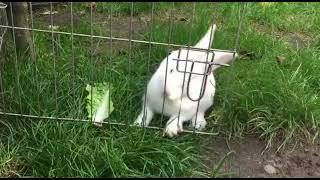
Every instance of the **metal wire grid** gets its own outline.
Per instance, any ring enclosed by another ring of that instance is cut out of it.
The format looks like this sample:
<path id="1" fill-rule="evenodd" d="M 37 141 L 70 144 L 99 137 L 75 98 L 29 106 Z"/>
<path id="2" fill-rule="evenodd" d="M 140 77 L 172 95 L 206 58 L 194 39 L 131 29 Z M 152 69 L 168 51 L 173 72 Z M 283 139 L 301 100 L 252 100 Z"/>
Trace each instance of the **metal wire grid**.
<path id="1" fill-rule="evenodd" d="M 112 48 L 113 41 L 122 41 L 129 42 L 129 57 L 128 61 L 129 77 L 130 79 L 130 68 L 131 66 L 130 61 L 132 54 L 132 43 L 143 43 L 149 45 L 148 52 L 148 63 L 147 71 L 150 72 L 149 64 L 151 57 L 151 49 L 152 45 L 161 45 L 167 47 L 167 56 L 170 52 L 170 47 L 181 48 L 187 48 L 187 56 L 186 60 L 181 60 L 187 63 L 189 51 L 194 50 L 206 51 L 208 55 L 210 51 L 226 52 L 235 53 L 239 45 L 239 41 L 241 25 L 245 3 L 240 4 L 241 8 L 239 15 L 239 21 L 234 50 L 226 50 L 207 48 L 209 49 L 192 48 L 188 45 L 175 44 L 171 43 L 171 34 L 173 21 L 172 18 L 174 6 L 174 2 L 170 11 L 170 24 L 167 40 L 168 38 L 168 43 L 164 43 L 151 41 L 152 33 L 154 22 L 154 13 L 155 3 L 151 2 L 151 20 L 149 41 L 132 39 L 132 24 L 134 3 L 132 1 L 130 9 L 131 10 L 130 17 L 130 35 L 129 39 L 125 38 L 115 37 L 112 36 L 112 7 L 110 7 L 110 12 L 109 16 L 110 20 L 110 36 L 101 36 L 93 34 L 93 12 L 92 5 L 90 9 L 91 31 L 90 35 L 88 34 L 74 33 L 73 20 L 73 3 L 70 1 L 71 19 L 71 32 L 57 31 L 53 29 L 53 18 L 52 14 L 53 8 L 52 7 L 53 2 L 50 2 L 50 10 L 51 30 L 47 30 L 34 28 L 34 22 L 31 3 L 29 3 L 31 20 L 31 28 L 21 27 L 16 27 L 13 23 L 10 27 L 6 24 L 0 24 L 0 27 L 6 29 L 11 28 L 14 34 L 14 30 L 27 30 L 32 32 L 32 41 L 34 45 L 34 32 L 38 32 L 51 33 L 52 39 L 52 51 L 54 58 L 54 71 L 56 66 L 56 62 L 54 44 L 53 38 L 55 34 L 71 35 L 72 46 L 73 76 L 75 75 L 75 65 L 73 37 L 75 36 L 82 37 L 90 37 L 91 47 L 93 47 L 93 38 L 104 39 L 110 40 L 110 48 Z M 10 112 L 4 112 L 0 111 L 0 115 L 15 116 L 38 119 L 59 120 L 68 121 L 91 122 L 93 120 L 81 119 L 67 118 L 30 115 Z M 110 120 L 102 122 L 104 124 L 130 126 L 137 126 L 132 124 L 112 122 L 110 118 L 107 118 Z M 214 133 L 198 131 L 194 128 L 193 131 L 185 130 L 183 132 L 200 134 L 211 135 L 218 135 Z M 196 4 L 194 1 L 192 8 L 191 28 L 194 26 L 194 20 Z M 55 70 L 54 74 L 55 80 L 55 89 L 56 109 L 57 107 L 57 76 Z M 204 84 L 206 81 L 206 77 L 208 74 L 204 73 L 200 92 L 204 91 Z M 163 130 L 163 128 L 151 126 L 144 126 L 143 122 L 143 128 Z M 184 75 L 182 93 L 183 95 L 186 73 L 193 74 L 192 72 L 186 72 L 185 68 Z M 164 119 L 163 111 L 165 102 L 165 98 L 163 102 L 161 120 L 161 127 L 163 124 L 163 117 Z M 208 61 L 208 57 L 207 55 L 206 68 L 214 63 Z M 4 9 L 8 6 L 3 3 L 0 4 L 0 9 Z M 13 21 L 12 5 L 10 1 L 10 9 L 12 16 L 12 23 Z M 197 113 L 198 111 L 201 97 L 200 95 L 197 105 Z M 180 105 L 178 117 L 178 121 L 179 123 L 181 109 L 181 105 Z M 192 29 L 189 32 L 189 43 L 190 45 Z M 19 87 L 19 75 L 17 75 L 17 84 Z M 13 35 L 14 46 L 17 43 Z M 38 82 L 38 78 L 35 72 L 36 83 Z M 16 65 L 17 63 L 17 54 L 15 51 Z M 21 101 L 22 102 L 20 97 L 20 108 L 22 113 Z M 143 106 L 144 114 L 146 113 L 145 106 Z M 93 53 L 91 53 L 91 62 L 93 59 Z M 31 49 L 35 54 L 35 48 Z M 144 91 L 147 92 L 147 84 Z M 128 112 L 128 118 L 132 117 Z M 110 107 L 110 96 L 109 98 L 109 109 Z M 91 68 L 91 74 L 93 74 L 92 67 Z M 167 78 L 165 77 L 165 87 Z M 168 70 L 166 66 L 166 75 Z M 17 73 L 20 72 L 16 68 Z M 129 101 L 129 106 L 132 104 Z M 197 116 L 195 121 L 197 123 Z M 168 57 L 167 59 L 167 65 L 168 63 Z M 0 73 L 0 79 L 1 77 L 1 71 Z M 2 84 L 2 78 L 0 81 Z M 73 82 L 73 88 L 74 86 L 74 80 Z M 110 62 L 109 66 L 111 66 Z"/>
<path id="2" fill-rule="evenodd" d="M 3 3 L 0 3 L 0 23 L 3 24 L 7 25 L 7 20 L 5 8 L 7 7 L 7 5 Z M 3 45 L 5 34 L 6 36 L 7 28 L 1 28 L 0 31 L 0 53 L 1 53 Z"/>

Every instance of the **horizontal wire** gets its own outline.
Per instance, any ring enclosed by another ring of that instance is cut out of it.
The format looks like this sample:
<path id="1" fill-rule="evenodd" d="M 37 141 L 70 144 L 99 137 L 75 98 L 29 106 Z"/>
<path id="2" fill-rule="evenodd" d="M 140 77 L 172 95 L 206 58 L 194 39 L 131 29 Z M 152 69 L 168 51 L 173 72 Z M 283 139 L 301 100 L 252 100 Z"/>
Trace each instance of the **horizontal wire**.
<path id="1" fill-rule="evenodd" d="M 53 4 L 57 4 L 61 3 L 62 5 L 62 2 L 32 2 L 32 4 L 31 2 L 32 6 L 41 5 L 46 5 Z M 68 2 L 67 1 L 67 3 L 68 3 Z"/>
<path id="2" fill-rule="evenodd" d="M 58 3 L 63 4 L 67 4 L 64 2 L 65 3 L 61 2 L 28 2 L 31 3 L 32 6 L 46 5 L 50 5 L 51 3 L 54 4 L 60 4 Z M 7 6 L 7 4 L 5 3 L 0 2 L 0 8 L 6 8 Z M 20 3 L 18 4 L 13 4 L 11 5 L 16 7 L 18 6 L 22 6 L 24 5 Z M 66 3 L 71 3 L 69 2 L 68 2 Z"/>
<path id="3" fill-rule="evenodd" d="M 150 43 L 154 45 L 160 45 L 177 47 L 184 48 L 188 48 L 188 46 L 186 45 L 182 45 L 170 43 L 165 43 L 149 41 L 137 40 L 132 39 L 132 40 L 124 38 L 110 37 L 106 36 L 92 35 L 87 34 L 75 33 L 60 31 L 55 31 L 39 29 L 33 28 L 35 29 L 23 27 L 15 27 L 3 25 L 0 25 L 0 27 L 7 28 L 22 30 L 27 30 L 41 32 L 52 33 L 57 34 L 70 35 L 84 37 L 89 37 L 105 39 L 110 39 L 120 41 L 125 41 L 130 42 L 150 44 Z M 227 52 L 234 53 L 234 51 L 232 50 L 213 49 L 209 49 L 211 51 L 223 52 Z M 203 50 L 208 51 L 208 49 L 201 48 L 193 48 L 191 49 L 198 50 Z"/>
<path id="4" fill-rule="evenodd" d="M 43 119 L 56 120 L 69 121 L 73 121 L 73 122 L 77 121 L 84 122 L 92 122 L 92 121 L 84 119 L 80 119 L 66 118 L 56 117 L 40 116 L 30 115 L 14 113 L 4 112 L 0 111 L 0 115 L 14 116 L 21 117 L 31 118 L 38 119 Z M 104 124 L 117 125 L 135 127 L 141 127 L 133 124 L 126 125 L 128 124 L 113 122 L 101 122 Z M 211 133 L 207 132 L 197 131 L 194 133 L 199 134 L 207 135 L 211 135 L 214 136 L 219 134 L 217 133 Z M 146 126 L 145 128 L 149 129 L 162 130 L 163 130 L 163 128 L 151 126 Z M 193 131 L 185 130 L 181 132 L 189 133 L 193 133 Z"/>

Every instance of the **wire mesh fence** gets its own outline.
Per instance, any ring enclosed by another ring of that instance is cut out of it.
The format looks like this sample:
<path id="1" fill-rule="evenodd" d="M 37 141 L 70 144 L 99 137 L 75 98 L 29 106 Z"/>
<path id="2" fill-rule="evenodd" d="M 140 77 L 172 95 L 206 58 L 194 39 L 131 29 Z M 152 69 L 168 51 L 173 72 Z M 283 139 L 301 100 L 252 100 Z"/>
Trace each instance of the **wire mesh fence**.
<path id="1" fill-rule="evenodd" d="M 230 15 L 238 17 L 234 25 L 235 29 L 232 42 L 229 50 L 206 48 L 196 48 L 191 44 L 202 35 L 198 30 L 200 26 L 206 26 L 211 23 L 216 23 L 216 16 L 213 10 L 209 16 L 202 19 L 196 15 L 198 3 L 190 3 L 183 17 L 178 17 L 181 21 L 177 22 L 175 15 L 179 3 L 168 3 L 166 11 L 161 11 L 161 3 L 145 3 L 141 6 L 137 3 L 130 3 L 126 6 L 127 16 L 119 15 L 120 6 L 114 6 L 109 3 L 99 3 L 97 9 L 102 6 L 100 16 L 95 8 L 88 3 L 65 3 L 62 10 L 58 12 L 53 2 L 48 4 L 48 11 L 40 12 L 33 9 L 34 4 L 28 2 L 28 16 L 30 23 L 24 27 L 18 27 L 3 21 L 5 16 L 1 16 L 1 23 L 0 28 L 4 30 L 8 29 L 30 31 L 33 46 L 31 50 L 33 57 L 27 55 L 23 57 L 15 51 L 17 41 L 14 36 L 7 46 L 12 53 L 6 54 L 6 59 L 15 59 L 10 64 L 6 63 L 0 74 L 1 80 L 2 107 L 0 113 L 2 115 L 41 119 L 91 122 L 94 116 L 91 105 L 90 117 L 86 111 L 85 88 L 88 83 L 92 94 L 94 83 L 107 82 L 108 96 L 108 116 L 102 124 L 135 126 L 133 122 L 141 109 L 141 102 L 143 102 L 142 108 L 143 120 L 146 120 L 146 108 L 148 85 L 151 76 L 159 65 L 161 60 L 166 57 L 164 62 L 168 63 L 170 55 L 174 49 L 179 50 L 179 56 L 172 60 L 177 64 L 176 70 L 183 75 L 179 108 L 178 112 L 173 113 L 170 119 L 178 119 L 174 122 L 180 123 L 181 113 L 181 103 L 185 97 L 196 103 L 195 120 L 196 125 L 200 103 L 206 90 L 207 77 L 212 74 L 207 70 L 214 65 L 218 65 L 213 62 L 216 53 L 222 52 L 235 53 L 239 46 L 239 39 L 246 3 L 239 3 L 235 11 Z M 193 72 L 193 67 L 198 63 L 196 59 L 188 59 L 188 54 L 193 51 L 208 54 L 204 63 L 206 72 L 198 73 Z M 190 81 L 195 74 L 202 77 L 199 97 L 192 99 L 189 94 Z M 153 129 L 163 129 L 166 117 L 164 111 L 167 98 L 164 93 L 162 103 L 161 117 L 156 117 L 154 125 L 146 126 L 144 122 L 142 126 Z M 0 11 L 10 7 L 12 23 L 15 13 L 12 9 L 20 3 L 10 4 L 11 6 L 1 5 Z M 139 24 L 135 14 L 140 11 L 142 6 L 145 9 L 142 17 L 145 24 Z M 191 129 L 182 131 L 212 135 L 217 133 L 198 131 L 195 126 Z M 165 94 L 167 86 L 167 75 L 170 71 L 166 65 L 163 90 Z M 180 57 L 181 51 L 187 51 L 186 58 Z M 188 61 L 191 65 L 191 71 L 186 71 Z M 28 63 L 21 63 L 21 58 L 26 58 Z M 180 63 L 185 63 L 183 71 L 179 67 Z M 90 97 L 91 104 L 94 100 L 93 93 Z M 138 31 L 144 25 L 143 33 Z M 172 35 L 179 36 L 183 38 L 176 38 Z M 161 21 L 167 16 L 167 21 Z M 111 113 L 112 105 L 115 110 Z M 183 97 L 186 92 L 187 96 Z"/>
<path id="2" fill-rule="evenodd" d="M 1 3 L 0 6 L 0 23 L 3 25 L 7 25 L 7 20 L 5 8 L 7 7 L 7 5 L 3 3 Z M 4 40 L 7 30 L 6 28 L 1 28 L 0 33 L 0 53 L 2 53 L 3 46 L 4 44 Z"/>

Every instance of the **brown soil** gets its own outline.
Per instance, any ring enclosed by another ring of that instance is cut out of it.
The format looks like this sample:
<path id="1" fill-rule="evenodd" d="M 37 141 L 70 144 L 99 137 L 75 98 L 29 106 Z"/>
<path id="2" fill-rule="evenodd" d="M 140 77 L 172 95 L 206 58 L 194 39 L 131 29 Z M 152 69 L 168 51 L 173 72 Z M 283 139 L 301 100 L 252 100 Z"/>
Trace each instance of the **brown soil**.
<path id="1" fill-rule="evenodd" d="M 262 34 L 267 34 L 273 37 L 273 38 L 282 39 L 287 43 L 288 43 L 289 47 L 294 48 L 292 49 L 297 50 L 309 47 L 314 41 L 308 34 L 297 32 L 283 32 L 279 30 L 275 29 L 272 30 L 272 27 L 267 26 L 267 25 L 256 22 L 251 22 L 252 26 L 253 29 Z"/>
<path id="2" fill-rule="evenodd" d="M 145 34 L 148 21 L 141 16 L 133 16 L 132 19 L 130 17 L 117 15 L 110 17 L 107 15 L 98 13 L 94 13 L 92 18 L 93 22 L 92 24 L 95 28 L 94 36 L 95 35 L 110 37 L 110 18 L 111 20 L 111 29 L 112 37 L 128 39 L 143 39 L 143 34 Z M 110 48 L 110 39 L 94 39 L 94 43 L 93 48 L 94 55 L 96 55 L 110 51 L 117 54 L 120 53 L 128 53 L 129 51 L 130 45 L 128 41 L 122 41 L 112 40 L 112 48 Z M 71 22 L 71 13 L 66 12 L 63 10 L 52 10 L 57 12 L 52 15 L 53 26 L 57 26 L 60 28 L 58 30 L 63 27 L 70 26 Z M 74 32 L 78 34 L 77 29 L 84 22 L 90 23 L 91 18 L 89 13 L 85 11 L 77 11 L 73 13 L 73 20 Z M 49 10 L 42 9 L 37 12 L 34 16 L 34 21 L 38 21 L 49 30 L 49 25 L 51 25 L 51 15 L 49 14 L 44 15 L 40 13 L 42 13 Z M 132 48 L 135 48 L 137 44 L 132 43 Z"/>
<path id="3" fill-rule="evenodd" d="M 266 143 L 255 137 L 249 137 L 243 138 L 243 140 L 231 142 L 219 137 L 213 137 L 212 140 L 205 142 L 204 146 L 207 150 L 205 156 L 206 156 L 205 161 L 209 167 L 214 167 L 221 158 L 231 151 L 236 152 L 229 156 L 223 165 L 220 174 L 228 173 L 230 177 L 320 177 L 320 143 L 312 145 L 299 143 L 301 144 L 290 145 L 283 149 L 281 149 L 277 152 L 275 148 L 264 151 Z M 265 165 L 272 165 L 276 170 L 276 174 L 270 174 L 264 170 Z"/>

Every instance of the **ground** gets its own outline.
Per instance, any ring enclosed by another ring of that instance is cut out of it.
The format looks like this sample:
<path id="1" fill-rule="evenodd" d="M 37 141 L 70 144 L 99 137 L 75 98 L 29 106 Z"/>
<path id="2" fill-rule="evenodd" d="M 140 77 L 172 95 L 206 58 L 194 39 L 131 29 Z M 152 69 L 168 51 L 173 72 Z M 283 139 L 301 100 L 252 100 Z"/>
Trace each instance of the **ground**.
<path id="1" fill-rule="evenodd" d="M 218 86 L 217 105 L 209 118 L 209 127 L 212 131 L 225 132 L 215 136 L 199 136 L 200 144 L 194 147 L 201 152 L 203 162 L 209 168 L 207 174 L 211 175 L 212 168 L 217 167 L 221 159 L 228 153 L 233 152 L 227 156 L 216 176 L 239 177 L 320 177 L 320 145 L 317 141 L 317 129 L 313 127 L 318 125 L 315 99 L 319 93 L 317 74 L 312 73 L 314 68 L 316 73 L 318 64 L 307 66 L 299 72 L 301 59 L 312 63 L 317 57 L 317 52 L 313 48 L 319 45 L 319 36 L 315 35 L 317 19 L 309 20 L 315 22 L 302 27 L 294 23 L 306 21 L 299 16 L 294 18 L 290 15 L 277 18 L 268 12 L 261 13 L 259 8 L 252 8 L 246 33 L 242 34 L 243 41 L 239 50 L 241 58 L 234 75 L 235 85 L 226 98 L 220 89 L 227 89 L 226 71 L 217 72 Z M 179 155 L 190 149 L 177 139 L 168 142 L 158 137 L 154 131 L 149 132 L 148 141 L 140 146 L 132 143 L 141 139 L 137 134 L 129 136 L 108 129 L 104 131 L 89 128 L 85 130 L 77 129 L 80 125 L 58 123 L 50 124 L 45 121 L 33 122 L 33 128 L 20 130 L 26 134 L 14 131 L 11 122 L 0 119 L 1 128 L 5 129 L 1 135 L 0 147 L 7 150 L 0 152 L 0 176 L 15 176 L 25 171 L 27 176 L 104 176 L 105 174 L 119 177 L 132 173 L 132 166 L 146 162 L 161 170 L 159 174 L 169 177 L 171 173 L 178 176 L 188 176 L 179 172 L 189 169 L 191 162 L 187 162 L 189 154 Z M 93 47 L 88 43 L 83 43 L 79 40 L 75 46 L 81 49 L 74 54 L 76 58 L 84 56 L 87 49 L 100 64 L 94 70 L 101 76 L 99 68 L 105 64 L 111 49 L 120 58 L 112 61 L 117 76 L 129 72 L 120 70 L 127 67 L 126 60 L 130 54 L 129 43 L 114 41 L 111 48 L 109 40 L 94 40 Z M 138 13 L 131 18 L 118 12 L 125 10 L 116 8 L 112 18 L 112 36 L 124 38 L 140 39 L 147 40 L 148 27 L 151 23 L 149 12 Z M 39 107 L 45 107 L 38 111 L 32 103 L 36 98 L 28 96 L 35 94 L 33 89 L 25 93 L 26 106 L 34 113 L 50 114 L 50 108 L 54 110 L 53 90 L 49 88 L 47 95 L 45 91 L 46 87 L 52 87 L 52 73 L 48 70 L 48 77 L 42 73 L 43 84 L 38 90 L 45 99 Z M 216 22 L 220 30 L 217 35 L 217 46 L 230 49 L 233 44 L 228 42 L 236 31 L 235 19 L 229 21 L 219 17 Z M 74 33 L 90 34 L 90 22 L 89 8 L 74 8 Z M 110 17 L 107 9 L 102 8 L 99 13 L 94 13 L 93 22 L 98 28 L 93 29 L 95 35 L 110 36 Z M 131 78 L 136 78 L 131 87 L 140 89 L 152 73 L 146 74 L 146 64 L 142 64 L 138 55 L 134 61 L 140 68 L 134 67 Z M 166 8 L 155 11 L 155 21 L 160 21 L 160 26 L 154 28 L 156 37 L 153 41 L 168 42 L 163 37 L 166 30 L 161 23 L 169 21 L 170 13 Z M 53 14 L 53 23 L 59 30 L 70 32 L 70 12 L 57 9 L 58 13 Z M 43 13 L 50 8 L 35 10 L 36 28 L 50 30 L 51 16 Z M 190 11 L 174 11 L 172 20 L 177 24 L 190 23 L 192 6 L 186 5 Z M 127 93 L 132 93 L 134 104 L 131 108 L 140 108 L 140 94 L 124 89 L 125 93 L 119 92 L 115 102 L 127 103 Z M 69 94 L 58 98 L 63 110 L 72 99 L 66 86 L 70 86 L 70 81 L 58 87 L 59 94 Z M 57 39 L 61 51 L 66 51 L 67 56 L 62 56 L 58 61 L 70 58 L 70 39 Z M 294 136 L 303 125 L 308 126 L 308 131 L 302 128 L 302 132 L 316 139 L 313 144 Z M 178 32 L 174 34 L 173 43 L 187 44 L 185 36 Z M 151 63 L 150 69 L 155 69 L 165 53 L 154 51 L 158 56 Z M 153 160 L 146 154 L 162 151 L 166 157 Z M 51 50 L 51 44 L 44 44 L 42 56 L 50 60 L 47 49 Z M 294 142 L 281 146 L 288 136 L 298 138 Z M 120 86 L 125 86 L 129 79 L 121 77 L 113 81 L 119 81 Z M 69 109 L 80 109 L 77 105 L 64 111 L 59 116 L 71 116 Z M 138 53 L 144 47 L 134 42 L 131 47 Z M 277 171 L 272 175 L 265 170 L 266 165 L 270 165 Z M 241 132 L 253 129 L 259 132 L 249 136 Z M 115 117 L 128 111 L 125 106 Z M 82 74 L 86 78 L 85 70 L 78 76 L 83 84 Z M 202 22 L 205 30 L 206 24 L 201 21 L 201 16 L 197 16 L 195 20 Z M 186 29 L 174 29 L 185 33 L 188 26 L 181 26 Z M 28 90 L 29 85 L 34 83 L 27 81 L 24 90 Z M 175 162 L 167 163 L 165 158 L 173 158 Z M 155 150 L 152 144 L 157 142 L 159 150 Z M 193 34 L 192 41 L 196 40 L 199 34 Z M 267 21 L 272 21 L 275 28 L 270 27 Z M 281 136 L 283 132 L 277 129 L 283 129 L 287 134 Z M 16 99 L 13 95 L 12 102 L 20 102 Z M 288 23 L 284 23 L 283 17 L 287 17 Z M 70 69 L 66 70 L 61 73 L 70 73 Z M 61 162 L 59 155 L 66 158 Z M 46 38 L 39 35 L 39 41 Z M 107 169 L 106 172 L 100 172 L 99 169 Z M 173 147 L 176 152 L 169 154 Z M 295 82 L 292 77 L 300 77 Z M 112 174 L 107 168 L 110 164 Z M 247 91 L 262 93 L 251 94 Z M 19 103 L 13 109 L 17 111 Z M 61 75 L 58 79 L 67 78 Z M 314 124 L 308 124 L 312 119 Z M 104 160 L 106 156 L 112 159 Z M 139 171 L 133 174 L 139 176 Z M 277 14 L 279 9 L 274 8 Z M 22 166 L 27 162 L 30 165 Z M 313 137 L 310 132 L 315 132 Z M 227 138 L 232 133 L 232 138 Z M 137 160 L 132 162 L 132 157 Z M 154 173 L 152 168 L 149 173 Z M 156 175 L 145 173 L 149 176 Z M 26 77 L 31 75 L 26 73 Z"/>
<path id="2" fill-rule="evenodd" d="M 229 152 L 233 151 L 234 153 L 230 154 L 222 167 L 223 174 L 227 177 L 301 177 L 319 177 L 320 173 L 319 169 L 320 161 L 319 153 L 320 148 L 320 144 L 313 145 L 301 143 L 294 144 L 278 151 L 276 148 L 270 148 L 266 149 L 266 143 L 255 136 L 248 136 L 239 141 L 229 141 L 224 138 L 218 137 L 212 137 L 212 139 L 206 138 L 208 141 L 204 146 L 208 150 L 205 161 L 210 165 L 213 166 L 218 163 L 219 160 Z M 264 170 L 265 165 L 270 165 L 276 168 L 276 174 L 270 174 Z"/>

